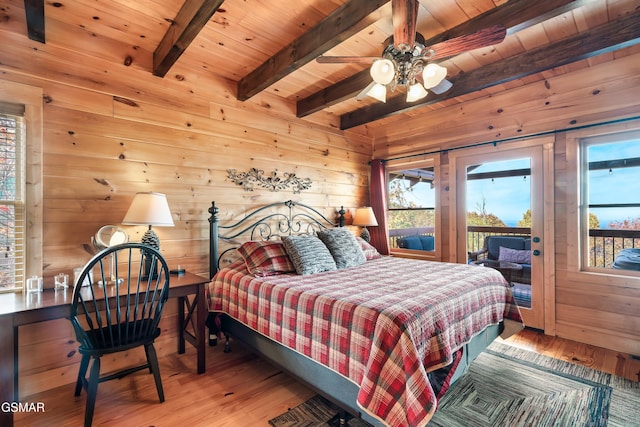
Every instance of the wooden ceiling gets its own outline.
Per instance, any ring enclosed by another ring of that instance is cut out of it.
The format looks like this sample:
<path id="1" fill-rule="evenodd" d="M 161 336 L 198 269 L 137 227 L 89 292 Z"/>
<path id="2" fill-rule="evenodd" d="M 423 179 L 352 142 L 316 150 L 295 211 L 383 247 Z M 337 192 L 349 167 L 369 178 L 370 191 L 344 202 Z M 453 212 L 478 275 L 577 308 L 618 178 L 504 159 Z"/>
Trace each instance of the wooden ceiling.
<path id="1" fill-rule="evenodd" d="M 319 64 L 314 60 L 320 55 L 381 55 L 385 39 L 393 33 L 390 0 L 303 0 L 287 1 L 233 0 L 186 0 L 182 2 L 163 0 L 70 0 L 55 1 L 33 0 L 8 0 L 3 13 L 22 9 L 24 26 L 20 29 L 32 39 L 146 69 L 150 76 L 169 78 L 176 67 L 219 81 L 229 81 L 235 86 L 237 100 L 248 102 L 258 93 L 265 91 L 295 105 L 296 115 L 312 121 L 323 121 L 319 117 L 336 117 L 341 130 L 365 125 L 378 126 L 394 116 L 432 109 L 484 93 L 490 88 L 513 87 L 542 77 L 541 72 L 573 64 L 571 68 L 590 66 L 585 59 L 631 46 L 640 41 L 640 5 L 637 0 L 423 0 L 418 3 L 417 30 L 425 36 L 427 46 L 498 24 L 507 27 L 507 36 L 502 43 L 467 52 L 440 62 L 448 71 L 448 79 L 454 84 L 452 89 L 440 95 L 430 94 L 423 100 L 408 104 L 401 95 L 390 97 L 385 104 L 371 99 L 356 100 L 355 96 L 371 82 L 367 64 Z"/>

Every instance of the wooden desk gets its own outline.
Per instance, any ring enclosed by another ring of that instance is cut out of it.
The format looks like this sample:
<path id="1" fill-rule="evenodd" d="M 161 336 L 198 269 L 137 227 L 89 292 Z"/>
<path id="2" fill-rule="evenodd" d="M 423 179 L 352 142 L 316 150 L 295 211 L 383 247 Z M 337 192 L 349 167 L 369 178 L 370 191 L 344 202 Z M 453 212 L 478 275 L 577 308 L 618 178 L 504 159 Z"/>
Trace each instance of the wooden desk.
<path id="1" fill-rule="evenodd" d="M 0 294 L 0 403 L 18 401 L 18 334 L 20 326 L 50 320 L 69 317 L 73 289 L 69 288 L 64 292 L 55 292 L 50 288 L 39 294 L 24 295 L 20 293 Z M 191 343 L 197 350 L 197 374 L 204 373 L 206 368 L 205 351 L 206 347 L 206 328 L 205 323 L 208 313 L 207 303 L 204 292 L 208 279 L 190 272 L 183 275 L 171 275 L 170 282 L 169 298 L 177 298 L 178 308 L 178 340 L 177 351 L 180 355 L 185 352 L 185 341 Z M 13 426 L 13 413 L 0 411 L 0 426 Z"/>

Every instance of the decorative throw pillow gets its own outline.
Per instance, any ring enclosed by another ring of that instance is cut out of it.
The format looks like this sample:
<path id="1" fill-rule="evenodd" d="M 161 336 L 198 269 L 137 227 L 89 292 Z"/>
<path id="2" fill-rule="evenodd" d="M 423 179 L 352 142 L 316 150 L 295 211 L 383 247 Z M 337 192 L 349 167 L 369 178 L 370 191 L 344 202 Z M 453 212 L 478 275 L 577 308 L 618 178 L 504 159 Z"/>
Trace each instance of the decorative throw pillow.
<path id="1" fill-rule="evenodd" d="M 256 276 L 265 276 L 296 272 L 295 268 L 285 249 L 283 242 L 279 241 L 250 241 L 242 244 L 238 251 L 244 260 L 248 270 L 252 274 Z"/>
<path id="2" fill-rule="evenodd" d="M 337 270 L 336 264 L 331 254 L 328 249 L 318 237 L 311 235 L 299 236 L 286 236 L 282 238 L 286 251 L 294 265 L 297 274 L 304 275 L 317 273 L 325 271 Z"/>
<path id="3" fill-rule="evenodd" d="M 420 236 L 419 236 L 421 244 L 422 244 L 422 249 L 425 251 L 434 251 L 435 245 L 435 240 L 434 236 L 426 235 L 422 235 Z"/>
<path id="4" fill-rule="evenodd" d="M 370 260 L 375 259 L 382 257 L 382 255 L 378 252 L 376 248 L 360 237 L 356 235 L 356 239 L 365 255 L 366 261 Z"/>
<path id="5" fill-rule="evenodd" d="M 333 228 L 316 232 L 317 236 L 326 246 L 329 250 L 335 262 L 338 269 L 353 267 L 361 264 L 366 261 L 365 255 L 353 234 L 347 228 Z"/>
<path id="6" fill-rule="evenodd" d="M 518 250 L 500 246 L 499 251 L 499 261 L 503 261 L 516 263 L 521 264 L 531 264 L 531 250 Z"/>
<path id="7" fill-rule="evenodd" d="M 423 246 L 419 236 L 408 236 L 400 239 L 398 239 L 398 243 L 399 247 L 406 249 L 417 250 L 423 250 Z"/>

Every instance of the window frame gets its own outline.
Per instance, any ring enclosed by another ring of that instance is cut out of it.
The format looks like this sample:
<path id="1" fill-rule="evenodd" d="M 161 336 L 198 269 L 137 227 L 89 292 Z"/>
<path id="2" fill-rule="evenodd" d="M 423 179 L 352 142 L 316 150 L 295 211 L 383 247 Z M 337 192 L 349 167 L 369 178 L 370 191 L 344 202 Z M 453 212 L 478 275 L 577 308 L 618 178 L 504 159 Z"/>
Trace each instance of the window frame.
<path id="1" fill-rule="evenodd" d="M 26 234 L 25 230 L 26 226 L 25 215 L 26 208 L 25 203 L 26 196 L 25 191 L 25 168 L 26 164 L 25 153 L 25 145 L 26 134 L 25 129 L 24 106 L 15 104 L 9 104 L 5 102 L 0 102 L 0 116 L 8 118 L 8 121 L 15 120 L 15 140 L 13 170 L 15 181 L 13 196 L 9 196 L 5 199 L 1 199 L 0 203 L 1 205 L 13 210 L 13 223 L 14 257 L 13 276 L 14 282 L 8 287 L 4 287 L 0 288 L 0 292 L 4 293 L 16 291 L 20 289 L 25 280 L 25 266 L 26 258 L 25 241 Z M 8 156 L 11 151 L 7 151 Z M 10 221 L 11 215 L 8 218 Z"/>
<path id="2" fill-rule="evenodd" d="M 24 196 L 25 220 L 24 255 L 25 259 L 24 272 L 24 278 L 35 276 L 41 277 L 43 273 L 43 187 L 42 173 L 43 121 L 43 92 L 41 88 L 12 82 L 0 79 L 0 101 L 12 104 L 24 105 L 24 123 L 25 141 L 23 157 L 24 173 Z M 24 283 L 16 283 L 16 287 L 3 292 L 22 292 L 24 288 Z"/>
<path id="3" fill-rule="evenodd" d="M 584 129 L 568 132 L 566 141 L 567 173 L 568 183 L 574 182 L 575 186 L 568 185 L 568 196 L 567 205 L 568 209 L 567 222 L 567 258 L 568 278 L 572 280 L 581 280 L 586 282 L 616 286 L 627 286 L 632 285 L 640 288 L 640 272 L 588 266 L 589 248 L 588 225 L 588 208 L 585 195 L 586 189 L 583 184 L 588 180 L 588 169 L 583 168 L 584 159 L 583 154 L 583 147 L 590 142 L 603 142 L 607 140 L 614 142 L 618 139 L 627 139 L 622 135 L 640 131 L 640 121 L 632 121 Z"/>
<path id="4" fill-rule="evenodd" d="M 389 198 L 389 184 L 388 180 L 389 174 L 395 171 L 416 168 L 433 167 L 434 171 L 434 191 L 435 195 L 434 204 L 434 237 L 435 239 L 433 251 L 427 251 L 396 248 L 390 248 L 390 254 L 395 256 L 409 258 L 435 260 L 441 260 L 441 241 L 442 237 L 441 222 L 440 196 L 441 192 L 440 185 L 440 155 L 430 155 L 414 159 L 407 159 L 391 161 L 387 162 L 385 171 L 387 180 L 385 191 L 385 197 Z M 386 214 L 388 219 L 390 210 L 388 206 Z"/>

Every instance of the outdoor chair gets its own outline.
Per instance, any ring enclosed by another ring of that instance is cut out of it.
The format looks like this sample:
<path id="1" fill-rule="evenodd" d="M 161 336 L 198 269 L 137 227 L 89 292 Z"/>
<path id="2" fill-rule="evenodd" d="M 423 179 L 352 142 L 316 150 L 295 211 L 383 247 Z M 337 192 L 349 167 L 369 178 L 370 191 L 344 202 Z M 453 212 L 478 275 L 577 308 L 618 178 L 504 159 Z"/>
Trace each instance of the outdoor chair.
<path id="1" fill-rule="evenodd" d="M 79 396 L 83 387 L 87 393 L 84 426 L 91 426 L 95 406 L 98 383 L 121 377 L 147 368 L 153 375 L 160 402 L 165 401 L 156 353 L 153 343 L 160 334 L 159 324 L 163 308 L 168 296 L 169 286 L 169 267 L 157 249 L 138 243 L 125 243 L 102 250 L 88 262 L 75 283 L 71 308 L 70 318 L 79 346 L 79 352 L 82 356 L 74 396 Z M 101 356 L 128 351 L 137 347 L 144 347 L 146 363 L 101 376 L 100 369 Z M 150 261 L 151 273 L 143 280 L 145 261 Z M 86 375 L 91 360 L 92 364 L 88 379 Z"/>
<path id="2" fill-rule="evenodd" d="M 513 262 L 521 265 L 522 269 L 512 277 L 513 281 L 524 284 L 531 284 L 531 241 L 530 237 L 502 235 L 491 235 L 485 237 L 483 247 L 477 251 L 468 253 L 469 262 L 476 262 L 484 259 L 506 261 Z M 526 261 L 522 259 L 504 258 L 501 257 L 501 248 L 513 250 L 509 253 L 513 256 L 513 251 L 519 254 L 517 257 L 521 257 L 524 253 L 528 255 Z"/>

